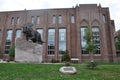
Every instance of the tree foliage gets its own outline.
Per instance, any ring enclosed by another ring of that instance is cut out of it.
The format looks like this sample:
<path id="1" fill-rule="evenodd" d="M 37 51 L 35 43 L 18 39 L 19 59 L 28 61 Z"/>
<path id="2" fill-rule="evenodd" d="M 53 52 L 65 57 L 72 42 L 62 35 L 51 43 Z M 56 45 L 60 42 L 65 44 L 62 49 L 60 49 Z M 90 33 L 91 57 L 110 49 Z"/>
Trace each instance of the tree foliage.
<path id="1" fill-rule="evenodd" d="M 69 52 L 70 51 L 66 50 L 62 57 L 62 61 L 69 62 L 70 60 Z"/>
<path id="2" fill-rule="evenodd" d="M 88 26 L 85 30 L 85 34 L 84 38 L 87 42 L 87 43 L 91 41 L 92 37 L 92 33 L 90 32 L 90 28 Z"/>
<path id="3" fill-rule="evenodd" d="M 85 30 L 85 34 L 84 39 L 85 39 L 87 43 L 85 47 L 85 50 L 90 53 L 94 53 L 96 51 L 96 47 L 92 39 L 92 32 L 90 31 L 90 27 L 89 27 Z"/>
<path id="4" fill-rule="evenodd" d="M 120 50 L 120 36 L 116 38 L 116 40 L 115 45 L 117 50 Z"/>
<path id="5" fill-rule="evenodd" d="M 14 59 L 15 55 L 15 46 L 12 46 L 9 50 L 9 54 L 10 58 Z"/>
<path id="6" fill-rule="evenodd" d="M 92 33 L 90 29 L 90 27 L 89 25 L 85 31 L 85 34 L 84 39 L 86 40 L 87 44 L 86 43 L 85 49 L 90 55 L 90 61 L 87 65 L 88 68 L 93 69 L 97 66 L 95 62 L 94 61 L 94 55 L 93 55 L 96 50 L 96 47 L 93 41 L 92 37 Z"/>

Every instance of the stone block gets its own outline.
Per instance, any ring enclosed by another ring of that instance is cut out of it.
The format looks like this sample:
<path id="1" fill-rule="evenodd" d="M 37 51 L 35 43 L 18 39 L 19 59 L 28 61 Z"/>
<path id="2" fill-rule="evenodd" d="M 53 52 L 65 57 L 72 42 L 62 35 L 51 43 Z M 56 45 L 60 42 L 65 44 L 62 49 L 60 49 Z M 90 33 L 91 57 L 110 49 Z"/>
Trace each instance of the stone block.
<path id="1" fill-rule="evenodd" d="M 15 60 L 16 62 L 29 63 L 41 63 L 42 61 L 42 45 L 35 43 L 24 40 L 20 38 L 16 40 L 15 49 Z"/>

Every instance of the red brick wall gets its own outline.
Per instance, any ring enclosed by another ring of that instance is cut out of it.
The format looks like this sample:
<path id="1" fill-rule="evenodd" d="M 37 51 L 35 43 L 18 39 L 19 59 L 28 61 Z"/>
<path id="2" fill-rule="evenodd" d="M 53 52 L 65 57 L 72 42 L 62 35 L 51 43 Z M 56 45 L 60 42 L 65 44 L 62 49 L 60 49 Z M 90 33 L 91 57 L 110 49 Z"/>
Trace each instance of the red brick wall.
<path id="1" fill-rule="evenodd" d="M 31 22 L 31 16 L 34 16 L 35 18 L 35 22 L 36 22 L 36 17 L 39 16 L 40 16 L 40 23 L 39 25 L 35 23 L 34 26 L 33 27 L 34 29 L 38 28 L 42 28 L 43 30 L 43 41 L 47 42 L 43 44 L 43 57 L 44 61 L 49 61 L 53 58 L 57 59 L 61 59 L 60 58 L 58 51 L 58 40 L 59 34 L 58 29 L 63 27 L 66 28 L 66 34 L 67 36 L 66 41 L 67 39 L 66 45 L 68 51 L 69 49 L 69 51 L 71 58 L 79 58 L 79 62 L 81 62 L 89 59 L 89 55 L 82 55 L 81 52 L 80 33 L 80 27 L 83 26 L 88 26 L 89 23 L 91 27 L 92 26 L 99 26 L 100 30 L 101 48 L 101 54 L 95 56 L 95 59 L 101 61 L 114 61 L 115 57 L 114 53 L 115 51 L 113 39 L 113 35 L 114 31 L 111 27 L 115 27 L 111 25 L 109 12 L 109 8 L 103 8 L 100 6 L 95 5 L 97 4 L 84 4 L 77 6 L 74 8 L 53 9 L 49 9 L 33 10 L 14 11 L 8 12 L 0 12 L 0 19 L 1 17 L 0 26 L 0 30 L 2 30 L 2 36 L 3 34 L 1 41 L 2 42 L 0 45 L 2 48 L 2 52 L 1 56 L 3 59 L 4 50 L 5 46 L 6 34 L 7 29 L 11 29 L 13 30 L 13 34 L 12 45 L 14 44 L 15 40 L 15 30 L 17 29 L 21 29 L 24 23 L 27 22 Z M 51 56 L 48 56 L 47 53 L 47 44 L 48 30 L 49 28 L 53 28 L 56 30 L 55 43 L 55 55 Z M 12 17 L 14 17 L 16 21 L 17 17 L 20 17 L 20 24 L 11 26 L 10 23 Z M 70 19 L 71 15 L 74 15 L 75 17 L 75 23 L 71 23 Z M 55 24 L 52 23 L 52 16 L 55 15 L 57 19 Z M 58 16 L 61 15 L 62 17 L 62 24 L 59 24 L 58 21 Z M 105 24 L 102 20 L 102 14 L 105 14 L 106 18 L 106 22 Z M 7 16 L 7 19 L 4 18 Z"/>

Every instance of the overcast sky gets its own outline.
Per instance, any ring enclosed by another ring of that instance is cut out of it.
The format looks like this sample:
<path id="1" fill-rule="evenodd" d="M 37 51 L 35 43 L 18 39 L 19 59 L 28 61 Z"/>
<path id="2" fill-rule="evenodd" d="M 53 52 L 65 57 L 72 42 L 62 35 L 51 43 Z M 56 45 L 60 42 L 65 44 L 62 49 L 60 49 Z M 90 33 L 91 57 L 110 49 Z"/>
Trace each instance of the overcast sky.
<path id="1" fill-rule="evenodd" d="M 0 0 L 0 11 L 7 11 L 20 10 L 24 10 L 26 8 L 27 10 L 32 9 L 42 9 L 57 8 L 71 8 L 72 6 L 76 6 L 76 4 L 92 4 L 90 3 L 94 4 L 98 4 L 100 3 L 102 7 L 109 7 L 110 11 L 111 19 L 115 20 L 115 22 L 116 30 L 120 29 L 120 3 L 119 5 L 120 0 Z"/>

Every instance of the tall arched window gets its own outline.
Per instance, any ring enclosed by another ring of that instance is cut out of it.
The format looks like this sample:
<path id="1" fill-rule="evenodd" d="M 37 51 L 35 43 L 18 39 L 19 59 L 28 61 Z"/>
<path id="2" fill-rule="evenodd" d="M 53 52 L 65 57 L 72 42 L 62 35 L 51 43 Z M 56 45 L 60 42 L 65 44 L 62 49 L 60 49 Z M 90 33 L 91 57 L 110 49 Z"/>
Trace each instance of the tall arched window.
<path id="1" fill-rule="evenodd" d="M 88 54 L 87 50 L 86 52 L 85 49 L 87 43 L 85 39 L 84 38 L 85 34 L 85 30 L 88 28 L 86 26 L 82 26 L 80 29 L 81 35 L 81 48 L 82 52 L 81 50 L 82 54 Z"/>
<path id="2" fill-rule="evenodd" d="M 66 29 L 65 28 L 61 28 L 60 30 L 59 28 L 59 54 L 63 54 L 66 50 Z"/>
<path id="3" fill-rule="evenodd" d="M 54 55 L 55 51 L 55 29 L 48 29 L 48 55 Z"/>
<path id="4" fill-rule="evenodd" d="M 13 32 L 10 28 L 9 30 L 8 28 L 6 37 L 5 50 L 5 54 L 8 54 L 8 52 L 10 48 L 12 39 L 12 34 Z"/>
<path id="5" fill-rule="evenodd" d="M 100 31 L 98 26 L 93 26 L 92 29 L 92 34 L 93 34 L 92 38 L 95 45 L 97 49 L 95 53 L 96 54 L 100 54 Z"/>

